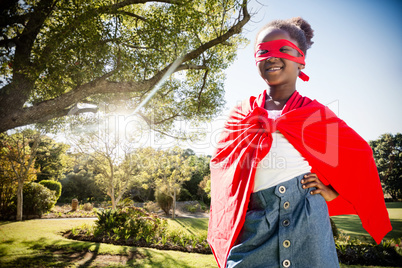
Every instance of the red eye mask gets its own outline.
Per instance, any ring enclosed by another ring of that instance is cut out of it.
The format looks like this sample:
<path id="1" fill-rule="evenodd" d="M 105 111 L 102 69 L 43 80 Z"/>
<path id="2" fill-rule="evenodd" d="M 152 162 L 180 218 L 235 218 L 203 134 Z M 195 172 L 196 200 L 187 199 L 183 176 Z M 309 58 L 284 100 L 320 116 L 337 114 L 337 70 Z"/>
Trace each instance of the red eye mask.
<path id="1" fill-rule="evenodd" d="M 305 65 L 305 55 L 296 45 L 289 41 L 284 39 L 280 39 L 258 44 L 255 49 L 255 59 L 256 63 L 261 61 L 266 60 L 272 57 L 288 59 L 289 60 Z M 296 57 L 280 51 L 284 46 L 288 46 L 297 50 L 302 56 Z M 308 81 L 309 77 L 301 71 L 299 77 L 304 81 Z M 263 54 L 258 54 L 259 51 L 264 51 L 268 51 Z"/>

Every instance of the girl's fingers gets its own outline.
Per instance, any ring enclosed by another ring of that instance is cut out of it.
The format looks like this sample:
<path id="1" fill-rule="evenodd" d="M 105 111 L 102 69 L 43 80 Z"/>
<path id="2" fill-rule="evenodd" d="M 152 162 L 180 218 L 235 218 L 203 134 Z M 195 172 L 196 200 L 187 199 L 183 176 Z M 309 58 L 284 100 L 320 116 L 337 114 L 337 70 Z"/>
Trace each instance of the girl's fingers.
<path id="1" fill-rule="evenodd" d="M 312 173 L 313 174 L 305 175 L 304 177 L 301 181 L 301 183 L 316 181 L 319 181 L 318 176 L 317 178 L 316 174 Z"/>
<path id="2" fill-rule="evenodd" d="M 318 178 L 316 174 L 315 173 L 312 173 L 305 175 L 304 178 Z"/>
<path id="3" fill-rule="evenodd" d="M 310 192 L 311 195 L 319 194 L 323 192 L 321 189 L 317 189 Z"/>
<path id="4" fill-rule="evenodd" d="M 305 188 L 318 187 L 319 184 L 316 182 L 311 182 L 303 184 L 303 186 L 301 187 Z"/>
<path id="5" fill-rule="evenodd" d="M 323 196 L 326 201 L 330 201 L 334 199 L 339 195 L 332 187 L 333 186 L 327 186 L 320 181 L 316 174 L 312 173 L 309 174 L 305 175 L 303 179 L 301 180 L 302 186 L 305 189 L 314 187 L 317 188 L 313 190 L 309 193 L 312 195 L 321 194 L 321 196 Z"/>

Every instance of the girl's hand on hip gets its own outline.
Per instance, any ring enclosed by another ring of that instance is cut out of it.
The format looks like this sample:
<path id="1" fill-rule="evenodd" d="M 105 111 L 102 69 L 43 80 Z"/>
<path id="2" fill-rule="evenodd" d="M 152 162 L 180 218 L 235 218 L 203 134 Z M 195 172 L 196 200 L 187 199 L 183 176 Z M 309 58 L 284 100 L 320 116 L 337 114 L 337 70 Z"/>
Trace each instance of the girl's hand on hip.
<path id="1" fill-rule="evenodd" d="M 316 189 L 310 192 L 312 195 L 318 194 L 320 194 L 324 197 L 325 201 L 331 201 L 337 197 L 339 195 L 331 185 L 324 185 L 319 179 L 315 173 L 311 173 L 305 175 L 301 182 L 303 185 L 302 187 L 305 189 L 315 187 Z"/>

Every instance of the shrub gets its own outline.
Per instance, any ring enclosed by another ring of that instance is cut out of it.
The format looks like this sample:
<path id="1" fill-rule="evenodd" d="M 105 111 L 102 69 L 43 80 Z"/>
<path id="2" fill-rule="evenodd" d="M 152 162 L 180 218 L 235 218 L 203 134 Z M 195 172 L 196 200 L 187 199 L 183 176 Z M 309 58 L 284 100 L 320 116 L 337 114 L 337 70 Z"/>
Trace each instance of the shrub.
<path id="1" fill-rule="evenodd" d="M 192 194 L 187 189 L 183 188 L 180 191 L 179 195 L 178 196 L 178 201 L 190 201 L 194 199 Z"/>
<path id="2" fill-rule="evenodd" d="M 156 194 L 156 198 L 157 202 L 160 207 L 165 213 L 167 215 L 169 215 L 169 212 L 172 207 L 173 202 L 173 198 L 169 196 L 162 192 L 159 192 L 159 190 Z"/>
<path id="3" fill-rule="evenodd" d="M 93 209 L 93 205 L 90 203 L 85 203 L 82 208 L 84 211 L 92 211 Z"/>
<path id="4" fill-rule="evenodd" d="M 199 211 L 201 211 L 201 206 L 197 201 L 193 201 L 191 202 L 186 202 L 184 206 L 184 209 L 187 211 L 191 213 L 195 213 Z"/>
<path id="5" fill-rule="evenodd" d="M 143 209 L 135 207 L 126 207 L 126 208 L 114 210 L 106 210 L 97 213 L 98 218 L 94 232 L 99 236 L 106 236 L 117 240 L 122 239 L 126 240 L 131 239 L 134 241 L 138 241 L 143 240 L 149 243 L 151 241 L 155 241 L 162 236 L 167 224 L 166 220 L 160 218 L 153 214 L 149 214 Z"/>
<path id="6" fill-rule="evenodd" d="M 117 205 L 118 208 L 122 208 L 127 207 L 134 206 L 134 201 L 129 198 L 124 198 L 126 199 L 121 200 Z"/>
<path id="7" fill-rule="evenodd" d="M 351 241 L 351 243 L 346 245 L 338 244 L 336 245 L 338 257 L 340 262 L 349 265 L 369 265 L 388 266 L 392 266 L 399 267 L 402 262 L 402 256 L 397 253 L 395 247 L 388 244 L 383 244 L 375 245 L 364 243 L 360 243 L 357 241 Z"/>
<path id="8" fill-rule="evenodd" d="M 212 254 L 207 241 L 207 232 L 193 233 L 189 233 L 180 228 L 171 230 L 167 229 L 167 221 L 153 214 L 147 213 L 144 209 L 135 207 L 126 207 L 126 208 L 114 210 L 109 209 L 97 213 L 98 217 L 94 227 L 84 226 L 74 228 L 67 233 L 68 238 L 97 242 L 110 243 L 122 245 L 126 245 L 143 246 L 161 249 L 171 249 L 189 252 Z"/>
<path id="9" fill-rule="evenodd" d="M 9 178 L 6 176 L 0 178 L 0 219 L 9 219 L 14 216 L 16 215 L 16 202 L 15 204 L 16 199 L 14 198 L 17 190 L 17 183 L 16 183 L 11 179 L 13 178 Z"/>
<path id="10" fill-rule="evenodd" d="M 39 183 L 32 182 L 24 185 L 23 192 L 23 215 L 35 215 L 40 216 L 44 213 L 50 210 L 55 204 L 57 199 L 54 192 Z"/>
<path id="11" fill-rule="evenodd" d="M 156 202 L 149 201 L 145 203 L 144 204 L 144 209 L 149 212 L 155 213 L 159 211 L 160 208 Z"/>
<path id="12" fill-rule="evenodd" d="M 104 197 L 104 193 L 101 190 L 98 185 L 96 185 L 93 179 L 93 174 L 89 173 L 84 170 L 77 173 L 71 172 L 65 177 L 61 179 L 62 189 L 62 193 L 59 202 L 64 203 L 70 203 L 73 198 L 77 198 L 79 200 L 85 200 L 88 202 L 99 201 L 103 201 Z"/>
<path id="13" fill-rule="evenodd" d="M 332 219 L 331 217 L 330 220 L 332 231 L 334 238 L 335 239 L 339 238 L 339 232 L 337 227 L 335 223 Z"/>
<path id="14" fill-rule="evenodd" d="M 53 191 L 55 191 L 56 201 L 58 200 L 61 194 L 62 188 L 62 187 L 61 183 L 56 181 L 50 180 L 43 180 L 38 183 Z"/>

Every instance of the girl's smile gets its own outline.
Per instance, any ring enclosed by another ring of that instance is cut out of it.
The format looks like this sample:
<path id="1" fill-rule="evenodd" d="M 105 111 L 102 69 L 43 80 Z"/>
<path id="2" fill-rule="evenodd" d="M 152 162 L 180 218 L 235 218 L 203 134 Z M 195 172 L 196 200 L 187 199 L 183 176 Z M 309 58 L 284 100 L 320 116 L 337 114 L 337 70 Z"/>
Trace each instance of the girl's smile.
<path id="1" fill-rule="evenodd" d="M 274 66 L 270 66 L 266 68 L 266 72 L 270 72 L 271 73 L 279 71 L 283 69 L 283 66 L 279 66 L 273 65 Z"/>
<path id="2" fill-rule="evenodd" d="M 260 75 L 266 82 L 270 87 L 278 87 L 292 88 L 292 91 L 295 90 L 295 85 L 300 69 L 305 67 L 301 64 L 297 63 L 290 60 L 281 58 L 272 57 L 266 60 L 258 62 L 257 65 Z M 293 43 L 298 46 L 297 41 L 291 38 L 288 32 L 281 30 L 277 29 L 267 28 L 266 30 L 262 31 L 259 35 L 257 39 L 257 44 L 271 41 L 276 40 L 285 39 Z M 297 51 L 294 49 L 286 46 L 281 49 L 283 53 L 286 53 L 293 56 L 299 56 Z M 259 53 L 263 53 L 267 51 L 262 51 Z"/>

